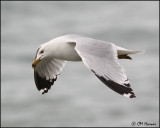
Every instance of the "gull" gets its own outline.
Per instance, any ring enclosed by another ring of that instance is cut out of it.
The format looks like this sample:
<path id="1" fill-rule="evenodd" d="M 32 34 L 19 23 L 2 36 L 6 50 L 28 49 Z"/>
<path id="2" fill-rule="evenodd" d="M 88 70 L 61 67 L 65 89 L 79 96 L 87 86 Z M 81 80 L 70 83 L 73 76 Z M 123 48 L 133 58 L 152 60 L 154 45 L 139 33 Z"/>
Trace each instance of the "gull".
<path id="1" fill-rule="evenodd" d="M 32 68 L 34 68 L 34 78 L 37 89 L 43 94 L 48 92 L 48 91 L 57 79 L 57 78 L 60 74 L 67 61 L 83 61 L 87 68 L 93 72 L 103 83 L 111 89 L 120 94 L 129 98 L 134 98 L 136 97 L 130 85 L 129 79 L 127 77 L 124 69 L 120 64 L 118 60 L 119 59 L 133 59 L 128 55 L 131 54 L 141 53 L 145 51 L 135 50 L 130 50 L 117 46 L 116 45 L 112 43 L 83 36 L 74 34 L 69 34 L 71 35 L 66 35 L 55 38 L 39 46 L 36 53 L 35 60 L 33 61 Z"/>

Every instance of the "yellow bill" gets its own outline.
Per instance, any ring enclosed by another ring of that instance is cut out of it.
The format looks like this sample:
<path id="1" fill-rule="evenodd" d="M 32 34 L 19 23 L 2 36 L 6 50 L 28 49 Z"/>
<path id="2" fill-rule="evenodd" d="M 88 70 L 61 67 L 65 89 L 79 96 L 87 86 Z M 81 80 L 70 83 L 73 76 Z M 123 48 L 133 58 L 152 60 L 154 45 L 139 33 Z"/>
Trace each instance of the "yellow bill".
<path id="1" fill-rule="evenodd" d="M 39 59 L 35 59 L 33 63 L 32 64 L 32 68 L 33 68 L 39 63 L 40 59 L 39 57 Z"/>

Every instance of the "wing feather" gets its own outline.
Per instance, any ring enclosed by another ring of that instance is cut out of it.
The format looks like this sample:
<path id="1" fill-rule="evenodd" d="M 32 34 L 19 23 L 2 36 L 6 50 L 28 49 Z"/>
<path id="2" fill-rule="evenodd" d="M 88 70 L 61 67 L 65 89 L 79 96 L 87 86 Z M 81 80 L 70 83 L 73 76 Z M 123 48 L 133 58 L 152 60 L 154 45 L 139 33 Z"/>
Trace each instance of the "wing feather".
<path id="1" fill-rule="evenodd" d="M 108 42 L 105 42 L 97 40 L 90 39 L 87 38 L 88 42 L 85 42 L 83 38 L 84 43 L 80 40 L 77 40 L 76 44 L 75 49 L 79 55 L 82 59 L 84 63 L 89 69 L 93 71 L 98 78 L 106 85 L 113 90 L 120 94 L 131 98 L 135 97 L 135 95 L 130 87 L 130 84 L 128 79 L 125 73 L 125 71 L 123 67 L 120 64 L 117 57 L 117 50 L 116 45 L 113 44 Z"/>
<path id="2" fill-rule="evenodd" d="M 34 77 L 37 89 L 43 94 L 48 92 L 48 91 L 54 83 L 54 81 L 56 81 L 58 75 L 59 75 L 63 68 L 66 62 L 67 61 L 62 60 L 54 59 L 50 60 L 42 60 L 38 63 L 34 69 Z"/>

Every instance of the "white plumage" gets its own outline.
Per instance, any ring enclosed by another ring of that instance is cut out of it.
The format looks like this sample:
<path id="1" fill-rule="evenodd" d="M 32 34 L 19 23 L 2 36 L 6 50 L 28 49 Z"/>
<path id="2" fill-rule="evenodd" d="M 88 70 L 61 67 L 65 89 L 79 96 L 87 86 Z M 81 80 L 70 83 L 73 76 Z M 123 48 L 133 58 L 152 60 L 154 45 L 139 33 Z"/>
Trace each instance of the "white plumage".
<path id="1" fill-rule="evenodd" d="M 106 85 L 113 90 L 120 94 L 131 98 L 135 97 L 135 95 L 130 87 L 129 80 L 128 80 L 123 67 L 119 64 L 118 58 L 121 59 L 132 59 L 127 55 L 130 54 L 134 54 L 139 53 L 144 51 L 136 51 L 128 50 L 111 43 L 82 36 L 73 34 L 69 35 L 58 37 L 50 41 L 39 46 L 38 50 L 37 51 L 35 61 L 33 62 L 34 72 L 35 82 L 37 87 L 42 93 L 43 94 L 47 92 L 53 84 L 62 70 L 67 60 L 68 61 L 80 61 L 82 60 L 87 67 Z"/>

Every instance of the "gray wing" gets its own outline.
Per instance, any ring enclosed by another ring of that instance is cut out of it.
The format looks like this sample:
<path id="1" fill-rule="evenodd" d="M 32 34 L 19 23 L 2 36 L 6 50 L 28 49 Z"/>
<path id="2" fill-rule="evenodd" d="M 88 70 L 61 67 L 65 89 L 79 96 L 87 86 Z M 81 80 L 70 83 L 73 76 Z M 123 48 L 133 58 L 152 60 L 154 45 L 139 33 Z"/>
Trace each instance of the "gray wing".
<path id="1" fill-rule="evenodd" d="M 127 97 L 133 98 L 135 95 L 130 87 L 130 85 L 129 80 L 128 80 L 123 67 L 119 64 L 117 56 L 117 49 L 115 45 L 111 43 L 101 41 L 97 40 L 89 39 L 91 38 L 85 38 L 87 39 L 77 40 L 76 44 L 75 49 L 82 59 L 85 65 L 106 85 L 110 88 L 118 93 Z"/>
<path id="2" fill-rule="evenodd" d="M 48 91 L 54 83 L 54 81 L 56 81 L 58 75 L 59 75 L 63 68 L 66 62 L 67 61 L 55 59 L 50 59 L 52 60 L 42 60 L 38 63 L 34 69 L 34 78 L 37 89 L 43 94 L 48 92 Z"/>

